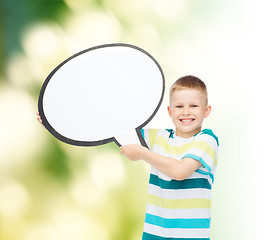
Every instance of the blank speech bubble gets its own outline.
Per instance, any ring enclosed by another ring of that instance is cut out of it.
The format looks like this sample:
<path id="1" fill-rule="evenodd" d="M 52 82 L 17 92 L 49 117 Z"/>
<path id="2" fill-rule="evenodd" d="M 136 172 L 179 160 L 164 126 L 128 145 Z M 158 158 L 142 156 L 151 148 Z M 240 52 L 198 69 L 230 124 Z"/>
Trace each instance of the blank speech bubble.
<path id="1" fill-rule="evenodd" d="M 42 119 L 43 124 L 50 133 L 63 142 L 74 145 L 83 146 L 93 146 L 105 144 L 113 141 L 119 146 L 131 143 L 140 143 L 146 145 L 139 131 L 153 118 L 159 108 L 163 99 L 165 84 L 163 71 L 158 63 L 150 54 L 139 47 L 127 44 L 107 44 L 90 48 L 80 52 L 65 60 L 50 73 L 43 84 L 40 94 L 38 104 L 39 113 Z"/>

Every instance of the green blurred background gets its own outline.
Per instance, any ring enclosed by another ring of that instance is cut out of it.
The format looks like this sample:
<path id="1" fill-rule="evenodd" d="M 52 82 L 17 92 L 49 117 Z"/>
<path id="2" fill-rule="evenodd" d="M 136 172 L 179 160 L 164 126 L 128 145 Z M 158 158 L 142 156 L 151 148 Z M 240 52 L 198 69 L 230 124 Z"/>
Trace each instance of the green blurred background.
<path id="1" fill-rule="evenodd" d="M 279 188 L 277 170 L 280 166 L 277 157 L 278 111 L 279 97 L 277 86 L 279 79 L 279 16 L 279 3 L 270 0 L 265 3 L 260 1 L 220 0 L 111 0 L 0 0 L 1 39 L 0 66 L 0 240 L 7 240 L 137 240 L 141 239 L 145 210 L 145 203 L 149 171 L 149 166 L 142 162 L 132 163 L 120 155 L 118 147 L 113 143 L 96 147 L 74 147 L 58 141 L 39 125 L 36 119 L 37 102 L 41 86 L 50 71 L 66 58 L 84 49 L 102 44 L 122 42 L 139 46 L 149 52 L 160 64 L 165 74 L 167 89 L 180 75 L 195 74 L 207 83 L 213 110 L 204 127 L 213 128 L 221 141 L 220 158 L 213 191 L 212 240 L 239 240 L 275 238 L 277 234 L 279 210 L 278 196 Z M 146 127 L 163 128 L 172 128 L 172 123 L 167 115 L 168 95 L 167 90 L 162 106 L 156 116 Z"/>

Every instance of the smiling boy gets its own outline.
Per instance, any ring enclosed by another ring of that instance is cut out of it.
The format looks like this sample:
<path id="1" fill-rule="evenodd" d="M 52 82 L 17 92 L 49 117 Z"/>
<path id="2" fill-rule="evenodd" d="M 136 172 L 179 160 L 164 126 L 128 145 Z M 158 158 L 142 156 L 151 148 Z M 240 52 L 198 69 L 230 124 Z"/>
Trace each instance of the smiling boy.
<path id="1" fill-rule="evenodd" d="M 211 111 L 211 107 L 208 103 L 207 89 L 204 83 L 199 78 L 192 76 L 186 76 L 177 80 L 172 86 L 170 90 L 170 106 L 168 106 L 168 113 L 174 124 L 176 130 L 143 129 L 142 133 L 149 149 L 136 144 L 132 144 L 121 147 L 121 153 L 132 161 L 143 160 L 151 165 L 151 171 L 148 190 L 147 204 L 143 236 L 143 240 L 169 240 L 197 239 L 210 240 L 211 204 L 211 191 L 215 173 L 218 155 L 218 139 L 210 129 L 201 130 L 202 126 L 203 120 L 208 117 Z"/>

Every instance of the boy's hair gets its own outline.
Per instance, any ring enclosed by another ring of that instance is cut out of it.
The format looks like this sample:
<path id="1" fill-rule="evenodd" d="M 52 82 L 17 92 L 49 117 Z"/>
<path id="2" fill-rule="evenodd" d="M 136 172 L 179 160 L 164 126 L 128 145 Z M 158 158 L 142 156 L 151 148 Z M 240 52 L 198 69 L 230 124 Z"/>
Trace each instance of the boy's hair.
<path id="1" fill-rule="evenodd" d="M 208 105 L 208 98 L 207 89 L 205 83 L 197 77 L 191 75 L 187 75 L 180 78 L 176 81 L 174 83 L 171 87 L 170 90 L 170 97 L 172 96 L 173 92 L 177 90 L 181 90 L 186 89 L 186 88 L 199 90 L 203 92 L 206 96 L 207 103 Z"/>

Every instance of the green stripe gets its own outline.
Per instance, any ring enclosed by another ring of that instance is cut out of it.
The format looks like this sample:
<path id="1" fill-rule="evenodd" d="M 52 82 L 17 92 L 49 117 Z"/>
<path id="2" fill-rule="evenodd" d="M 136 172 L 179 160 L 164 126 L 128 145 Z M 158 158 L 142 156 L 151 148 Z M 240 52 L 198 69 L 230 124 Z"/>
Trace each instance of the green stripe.
<path id="1" fill-rule="evenodd" d="M 178 181 L 173 179 L 170 181 L 168 181 L 164 180 L 153 174 L 150 174 L 150 178 L 149 183 L 153 185 L 158 186 L 163 189 L 189 189 L 198 188 L 211 189 L 211 186 L 207 179 L 203 178 L 187 179 Z"/>
<path id="2" fill-rule="evenodd" d="M 174 131 L 171 129 L 164 129 L 170 133 L 169 138 L 174 138 Z"/>
<path id="3" fill-rule="evenodd" d="M 151 234 L 144 232 L 143 231 L 142 240 L 210 240 L 210 238 L 176 238 L 162 237 Z"/>
<path id="4" fill-rule="evenodd" d="M 157 216 L 150 214 L 147 213 L 145 218 L 145 222 L 150 224 L 165 228 L 181 228 L 188 229 L 190 228 L 201 229 L 199 228 L 204 229 L 210 228 L 210 219 L 208 218 L 187 219 L 173 219 L 165 218 Z"/>
<path id="5" fill-rule="evenodd" d="M 140 131 L 144 140 L 145 140 L 145 138 L 144 129 L 140 129 Z"/>

